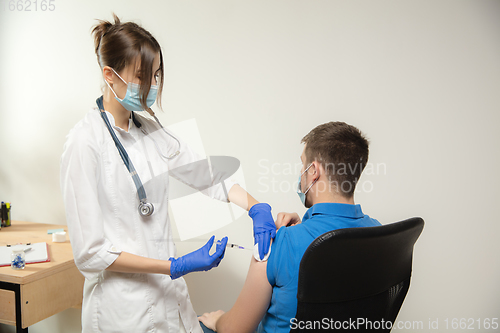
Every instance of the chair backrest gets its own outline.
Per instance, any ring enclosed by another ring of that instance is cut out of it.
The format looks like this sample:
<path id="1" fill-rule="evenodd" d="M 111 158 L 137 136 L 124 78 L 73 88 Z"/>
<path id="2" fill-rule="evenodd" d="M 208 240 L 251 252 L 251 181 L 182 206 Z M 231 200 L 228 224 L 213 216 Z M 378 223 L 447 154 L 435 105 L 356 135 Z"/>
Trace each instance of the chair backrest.
<path id="1" fill-rule="evenodd" d="M 423 219 L 417 217 L 382 226 L 341 229 L 330 231 L 316 238 L 309 246 L 302 257 L 299 270 L 297 314 L 291 332 L 310 331 L 311 325 L 317 324 L 315 330 L 329 329 L 342 330 L 351 330 L 359 332 L 390 332 L 409 287 L 412 267 L 413 246 L 423 229 L 424 223 Z"/>

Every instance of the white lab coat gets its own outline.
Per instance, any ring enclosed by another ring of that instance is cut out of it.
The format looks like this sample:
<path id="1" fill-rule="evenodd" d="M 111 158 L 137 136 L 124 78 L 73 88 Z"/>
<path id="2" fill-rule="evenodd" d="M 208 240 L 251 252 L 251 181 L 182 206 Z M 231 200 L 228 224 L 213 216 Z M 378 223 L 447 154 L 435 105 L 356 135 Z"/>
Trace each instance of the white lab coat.
<path id="1" fill-rule="evenodd" d="M 158 274 L 120 273 L 105 270 L 123 251 L 146 257 L 165 260 L 177 256 L 168 213 L 169 176 L 168 171 L 203 158 L 195 153 L 177 136 L 181 143 L 180 155 L 168 160 L 162 159 L 155 148 L 153 141 L 140 131 L 130 119 L 128 132 L 116 126 L 112 114 L 106 111 L 111 125 L 133 163 L 145 188 L 148 200 L 154 204 L 154 214 L 148 217 L 140 216 L 138 210 L 139 200 L 135 185 L 119 154 L 114 142 L 98 110 L 95 106 L 86 115 L 68 134 L 61 160 L 61 185 L 66 212 L 67 223 L 75 261 L 78 268 L 85 277 L 82 311 L 82 332 L 89 332 L 134 332 L 179 332 L 179 315 L 187 332 L 202 332 L 189 298 L 187 286 L 183 278 L 171 280 L 170 276 Z M 178 150 L 178 143 L 162 131 L 152 119 L 141 116 L 137 111 L 137 117 L 149 134 L 154 137 L 164 155 L 168 155 Z M 221 183 L 201 191 L 211 197 L 227 202 L 226 194 L 236 182 L 232 179 L 225 179 L 225 192 Z M 196 178 L 201 172 L 194 166 L 182 172 L 178 172 L 172 175 L 192 187 L 196 182 Z"/>

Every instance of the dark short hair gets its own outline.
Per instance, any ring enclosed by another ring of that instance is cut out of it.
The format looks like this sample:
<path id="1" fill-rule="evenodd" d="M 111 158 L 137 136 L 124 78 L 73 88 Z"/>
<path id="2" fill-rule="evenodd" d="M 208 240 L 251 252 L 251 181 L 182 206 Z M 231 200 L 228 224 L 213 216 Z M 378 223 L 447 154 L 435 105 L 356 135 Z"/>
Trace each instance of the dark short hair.
<path id="1" fill-rule="evenodd" d="M 306 160 L 306 166 L 315 161 L 320 162 L 326 172 L 330 182 L 342 196 L 349 198 L 354 195 L 355 187 L 368 160 L 369 150 L 369 142 L 360 130 L 353 126 L 342 122 L 329 122 L 316 127 L 303 137 L 301 142 L 306 144 L 305 152 Z"/>
<path id="2" fill-rule="evenodd" d="M 161 94 L 163 86 L 164 71 L 161 47 L 155 38 L 146 30 L 137 24 L 132 22 L 121 22 L 119 18 L 113 12 L 114 23 L 107 21 L 101 20 L 93 27 L 92 32 L 94 39 L 95 51 L 99 65 L 101 69 L 107 66 L 112 67 L 118 73 L 128 66 L 135 63 L 140 58 L 140 64 L 141 82 L 140 86 L 141 104 L 147 110 L 146 100 L 151 86 L 151 82 L 154 74 L 152 69 L 155 56 L 159 53 L 160 57 L 160 68 L 159 72 L 157 102 L 161 109 Z"/>

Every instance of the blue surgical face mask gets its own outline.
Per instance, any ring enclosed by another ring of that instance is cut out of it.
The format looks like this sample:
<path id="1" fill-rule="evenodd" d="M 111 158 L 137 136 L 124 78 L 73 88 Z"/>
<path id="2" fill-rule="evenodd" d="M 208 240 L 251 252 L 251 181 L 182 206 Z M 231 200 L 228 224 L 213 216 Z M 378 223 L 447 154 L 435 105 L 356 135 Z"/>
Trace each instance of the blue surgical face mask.
<path id="1" fill-rule="evenodd" d="M 303 205 L 305 206 L 306 196 L 307 193 L 317 180 L 317 179 L 311 183 L 311 184 L 304 193 L 302 192 L 301 187 L 301 176 L 309 169 L 312 164 L 312 162 L 304 171 L 300 176 L 299 174 L 298 182 L 298 186 L 297 193 Z"/>
<path id="2" fill-rule="evenodd" d="M 115 74 L 127 85 L 127 91 L 125 97 L 122 99 L 118 98 L 118 97 L 107 81 L 106 82 L 111 90 L 115 96 L 115 99 L 120 102 L 123 107 L 129 111 L 145 111 L 141 103 L 140 89 L 140 85 L 135 83 L 130 82 L 128 83 L 120 77 L 120 75 L 113 69 L 112 69 Z M 152 106 L 156 100 L 157 94 L 157 85 L 151 85 L 147 98 L 146 102 L 148 109 Z"/>

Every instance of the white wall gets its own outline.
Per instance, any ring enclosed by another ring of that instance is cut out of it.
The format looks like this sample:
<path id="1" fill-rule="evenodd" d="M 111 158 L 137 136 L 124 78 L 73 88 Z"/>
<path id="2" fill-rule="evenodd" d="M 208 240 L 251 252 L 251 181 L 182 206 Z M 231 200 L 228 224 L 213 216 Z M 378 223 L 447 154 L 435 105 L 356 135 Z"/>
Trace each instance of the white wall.
<path id="1" fill-rule="evenodd" d="M 445 331 L 445 319 L 500 317 L 500 271 L 497 210 L 500 182 L 498 174 L 500 131 L 500 1 L 318 1 L 236 1 L 232 0 L 202 1 L 95 1 L 55 0 L 55 12 L 0 11 L 0 141 L 3 145 L 0 160 L 0 199 L 13 202 L 13 219 L 45 223 L 66 224 L 59 186 L 59 161 L 66 134 L 94 103 L 100 92 L 101 80 L 90 33 L 95 18 L 110 19 L 112 10 L 124 21 L 131 20 L 141 24 L 156 36 L 163 48 L 167 77 L 163 96 L 165 113 L 159 114 L 165 125 L 196 117 L 207 155 L 230 155 L 239 159 L 245 170 L 247 190 L 259 200 L 271 203 L 275 214 L 281 211 L 305 212 L 294 192 L 299 171 L 300 139 L 318 124 L 338 120 L 358 126 L 371 139 L 372 174 L 365 174 L 360 182 L 366 186 L 354 197 L 366 213 L 386 224 L 413 216 L 422 216 L 427 224 L 415 248 L 412 284 L 398 320 L 427 322 L 439 318 L 439 331 Z M 187 279 L 196 312 L 230 308 L 244 281 L 250 257 L 248 253 L 229 249 L 218 270 L 188 275 Z M 32 326 L 30 332 L 79 332 L 79 310 L 71 309 Z M 245 215 L 236 222 L 216 232 L 218 236 L 228 235 L 237 244 L 252 245 L 251 220 Z M 178 243 L 179 255 L 200 247 L 201 242 Z M 0 332 L 12 332 L 14 328 L 0 325 Z M 275 172 L 265 172 L 273 163 Z M 298 166 L 290 173 L 288 165 Z"/>

